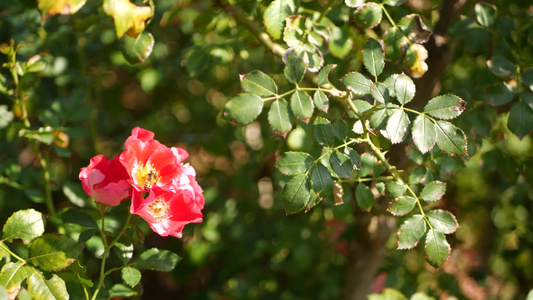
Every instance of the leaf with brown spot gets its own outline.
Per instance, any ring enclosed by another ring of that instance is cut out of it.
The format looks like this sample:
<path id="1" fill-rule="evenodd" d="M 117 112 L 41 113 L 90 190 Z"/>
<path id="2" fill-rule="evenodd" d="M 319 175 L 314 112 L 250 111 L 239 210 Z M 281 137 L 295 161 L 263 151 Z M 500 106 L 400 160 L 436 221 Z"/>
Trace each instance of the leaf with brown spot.
<path id="1" fill-rule="evenodd" d="M 143 31 L 146 25 L 145 23 L 147 19 L 151 18 L 153 14 L 152 8 L 148 6 L 137 6 L 126 0 L 104 0 L 103 4 L 103 8 L 106 14 L 113 18 L 115 25 L 117 37 L 119 39 L 125 34 L 135 38 Z"/>
<path id="2" fill-rule="evenodd" d="M 41 23 L 43 24 L 52 16 L 58 14 L 65 15 L 69 15 L 74 14 L 82 8 L 86 2 L 86 0 L 37 0 L 38 8 L 41 12 L 42 16 L 42 20 Z"/>

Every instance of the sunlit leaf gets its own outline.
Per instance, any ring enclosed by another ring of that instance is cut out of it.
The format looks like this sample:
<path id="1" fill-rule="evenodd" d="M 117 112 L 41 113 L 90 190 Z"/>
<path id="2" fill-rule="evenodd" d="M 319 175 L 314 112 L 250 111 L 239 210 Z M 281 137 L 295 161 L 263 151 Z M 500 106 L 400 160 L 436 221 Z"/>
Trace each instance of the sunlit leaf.
<path id="1" fill-rule="evenodd" d="M 329 98 L 320 90 L 316 90 L 313 96 L 313 100 L 316 107 L 317 108 L 322 111 L 327 112 L 329 108 Z"/>
<path id="2" fill-rule="evenodd" d="M 399 6 L 406 2 L 408 0 L 384 0 L 383 3 L 387 5 L 394 6 Z"/>
<path id="3" fill-rule="evenodd" d="M 261 112 L 263 108 L 263 100 L 259 96 L 246 93 L 242 93 L 227 102 L 224 108 L 223 115 L 226 120 L 230 120 L 231 122 L 240 124 L 245 125 L 250 123 L 256 119 Z"/>
<path id="4" fill-rule="evenodd" d="M 345 4 L 350 7 L 356 7 L 360 5 L 365 3 L 367 1 L 365 0 L 345 0 Z"/>
<path id="5" fill-rule="evenodd" d="M 149 57 L 152 52 L 155 41 L 151 33 L 147 32 L 142 32 L 136 37 L 131 37 L 126 35 L 122 38 L 121 45 L 121 51 L 124 57 L 130 64 L 134 64 L 142 62 Z"/>
<path id="6" fill-rule="evenodd" d="M 295 116 L 306 123 L 308 122 L 313 113 L 314 109 L 314 103 L 310 96 L 306 92 L 301 90 L 297 90 L 297 91 L 293 93 L 291 97 L 290 104 L 291 110 Z"/>
<path id="7" fill-rule="evenodd" d="M 285 137 L 289 132 L 292 128 L 292 122 L 291 124 L 292 115 L 289 106 L 288 102 L 283 99 L 278 99 L 273 102 L 268 113 L 268 120 L 271 127 L 275 134 L 278 134 Z"/>
<path id="8" fill-rule="evenodd" d="M 436 131 L 435 126 L 428 118 L 421 114 L 414 120 L 412 128 L 412 135 L 413 141 L 416 146 L 420 152 L 424 154 L 433 148 L 437 140 L 437 135 Z"/>
<path id="9" fill-rule="evenodd" d="M 130 267 L 126 267 L 121 270 L 122 278 L 126 284 L 133 288 L 134 287 L 139 283 L 141 278 L 141 274 L 140 271 L 134 268 Z"/>
<path id="10" fill-rule="evenodd" d="M 133 264 L 133 266 L 143 269 L 166 272 L 172 271 L 180 259 L 178 255 L 170 251 L 166 250 L 161 250 L 156 248 L 152 248 L 143 252 L 135 261 Z"/>
<path id="11" fill-rule="evenodd" d="M 427 234 L 426 239 L 425 245 L 426 258 L 429 263 L 434 267 L 439 267 L 445 262 L 451 251 L 451 247 L 446 240 L 445 234 L 441 232 L 434 229 L 430 229 Z"/>
<path id="12" fill-rule="evenodd" d="M 20 289 L 22 282 L 26 279 L 27 275 L 26 268 L 28 268 L 23 261 L 19 261 L 15 263 L 11 262 L 7 262 L 2 268 L 0 272 L 0 285 L 6 288 L 6 291 L 10 294 L 16 295 Z"/>
<path id="13" fill-rule="evenodd" d="M 394 27 L 390 27 L 387 32 L 383 36 L 383 41 L 385 53 L 385 57 L 389 60 L 394 62 L 398 61 L 403 58 L 403 53 L 407 45 L 408 40 L 399 28 Z"/>
<path id="14" fill-rule="evenodd" d="M 466 155 L 467 149 L 466 136 L 463 131 L 455 126 L 448 122 L 443 121 L 439 121 L 435 123 L 435 127 L 437 134 L 437 144 L 440 149 L 448 153 L 453 153 L 459 155 Z"/>
<path id="15" fill-rule="evenodd" d="M 397 249 L 411 249 L 415 247 L 418 243 L 418 242 L 426 232 L 426 224 L 424 220 L 422 215 L 416 214 L 405 221 L 400 227 L 397 233 L 398 239 L 398 245 Z"/>
<path id="16" fill-rule="evenodd" d="M 364 28 L 372 28 L 376 26 L 381 22 L 382 16 L 382 10 L 379 4 L 373 2 L 369 2 L 358 6 L 355 12 L 355 23 Z"/>
<path id="17" fill-rule="evenodd" d="M 344 152 L 350 159 L 352 163 L 352 168 L 358 170 L 362 169 L 361 168 L 361 158 L 359 154 L 358 154 L 356 150 L 349 148 L 345 148 Z"/>
<path id="18" fill-rule="evenodd" d="M 349 73 L 341 79 L 343 83 L 349 90 L 358 95 L 370 94 L 370 90 L 372 83 L 372 81 L 362 74 L 358 72 Z"/>
<path id="19" fill-rule="evenodd" d="M 511 61 L 502 56 L 494 56 L 492 59 L 487 61 L 487 65 L 492 73 L 497 76 L 502 78 L 506 78 L 511 76 L 516 72 L 516 68 Z"/>
<path id="20" fill-rule="evenodd" d="M 331 36 L 329 40 L 328 47 L 331 54 L 335 57 L 339 58 L 343 58 L 350 53 L 353 47 L 353 43 L 352 39 L 349 34 L 348 31 L 341 27 L 332 26 L 331 31 L 332 31 Z"/>
<path id="21" fill-rule="evenodd" d="M 371 85 L 371 94 L 375 100 L 383 104 L 388 103 L 390 98 L 389 90 L 388 90 L 387 86 L 382 83 L 378 82 Z"/>
<path id="22" fill-rule="evenodd" d="M 433 117 L 441 119 L 446 120 L 452 119 L 457 117 L 464 111 L 466 104 L 464 100 L 457 96 L 450 94 L 435 97 L 428 102 L 424 108 L 424 112 L 428 114 Z"/>
<path id="23" fill-rule="evenodd" d="M 355 195 L 358 206 L 363 210 L 370 211 L 372 207 L 374 204 L 374 197 L 370 187 L 362 183 L 359 183 L 356 188 Z"/>
<path id="24" fill-rule="evenodd" d="M 37 2 L 38 8 L 41 12 L 42 16 L 42 23 L 45 23 L 49 17 L 58 14 L 66 15 L 70 15 L 74 14 L 82 8 L 86 2 L 86 0 L 38 0 Z"/>
<path id="25" fill-rule="evenodd" d="M 430 223 L 435 230 L 442 232 L 445 234 L 450 234 L 456 231 L 459 226 L 456 219 L 454 215 L 447 211 L 438 209 L 434 209 L 427 213 L 427 217 Z"/>
<path id="26" fill-rule="evenodd" d="M 42 270 L 47 271 L 57 271 L 68 267 L 77 257 L 80 251 L 80 248 L 77 243 L 68 237 L 63 235 L 47 234 L 34 240 L 30 245 L 28 254 L 30 263 Z"/>
<path id="27" fill-rule="evenodd" d="M 397 75 L 394 85 L 395 96 L 402 105 L 403 105 L 411 101 L 414 97 L 416 90 L 414 83 L 409 77 L 404 74 L 402 74 L 398 76 Z"/>
<path id="28" fill-rule="evenodd" d="M 66 288 L 65 282 L 59 277 L 55 274 L 53 274 L 51 279 L 47 280 L 42 275 L 37 273 L 33 273 L 28 279 L 28 289 L 30 293 L 34 299 L 66 300 L 70 298 Z"/>
<path id="29" fill-rule="evenodd" d="M 317 78 L 317 82 L 318 86 L 321 86 L 329 83 L 329 72 L 337 66 L 334 64 L 328 64 L 322 68 L 318 74 Z"/>
<path id="30" fill-rule="evenodd" d="M 492 5 L 485 2 L 477 2 L 474 8 L 475 10 L 476 18 L 479 23 L 483 26 L 487 28 L 492 27 L 494 24 L 496 20 L 496 8 Z"/>
<path id="31" fill-rule="evenodd" d="M 400 292 L 391 288 L 385 288 L 378 294 L 375 293 L 368 296 L 368 300 L 407 300 L 407 297 L 406 297 Z M 415 300 L 411 298 L 410 300 Z"/>
<path id="32" fill-rule="evenodd" d="M 136 6 L 128 0 L 104 0 L 103 5 L 104 12 L 108 15 L 113 18 L 115 24 L 116 34 L 119 39 L 125 34 L 126 34 L 132 37 L 137 37 L 144 29 L 146 20 L 152 17 L 153 12 L 150 6 Z"/>
<path id="33" fill-rule="evenodd" d="M 335 137 L 334 134 L 334 130 L 333 126 L 330 121 L 321 117 L 315 119 L 313 126 L 313 131 L 315 138 L 319 144 L 325 147 L 329 147 L 333 146 Z"/>
<path id="34" fill-rule="evenodd" d="M 14 239 L 22 239 L 25 244 L 30 242 L 44 233 L 44 229 L 45 223 L 42 213 L 39 212 L 33 209 L 28 209 L 15 212 L 9 217 L 4 226 L 3 229 L 2 241 L 6 241 L 10 242 Z"/>
<path id="35" fill-rule="evenodd" d="M 265 11 L 263 17 L 264 22 L 267 32 L 275 39 L 281 38 L 283 31 L 285 23 L 285 19 L 291 14 L 291 1 L 294 8 L 293 0 L 276 0 L 271 2 Z"/>
<path id="36" fill-rule="evenodd" d="M 302 174 L 308 171 L 312 165 L 314 161 L 313 157 L 307 153 L 303 152 L 285 152 L 276 163 L 276 167 L 279 169 L 282 174 L 293 176 L 294 175 Z"/>
<path id="37" fill-rule="evenodd" d="M 287 80 L 291 83 L 296 84 L 300 83 L 303 78 L 304 74 L 305 74 L 306 66 L 302 59 L 299 57 L 294 57 L 290 59 L 289 60 L 284 69 L 284 75 Z"/>
<path id="38" fill-rule="evenodd" d="M 368 72 L 374 76 L 377 76 L 381 74 L 383 70 L 385 65 L 384 56 L 383 50 L 379 42 L 373 39 L 374 38 L 369 38 L 365 44 L 363 48 L 362 53 L 363 63 Z"/>
<path id="39" fill-rule="evenodd" d="M 418 201 L 414 198 L 409 196 L 400 196 L 400 197 L 392 201 L 388 209 L 389 212 L 393 215 L 398 216 L 402 216 L 407 214 L 412 211 Z"/>
<path id="40" fill-rule="evenodd" d="M 256 70 L 241 76 L 241 85 L 244 90 L 249 93 L 264 97 L 269 96 L 275 95 L 277 92 L 277 86 L 272 78 L 261 71 Z"/>
<path id="41" fill-rule="evenodd" d="M 389 197 L 395 199 L 393 198 L 397 198 L 401 196 L 406 192 L 407 188 L 408 187 L 404 184 L 403 184 L 396 182 L 391 182 L 387 184 L 386 188 L 389 193 Z"/>
<path id="42" fill-rule="evenodd" d="M 485 98 L 487 102 L 494 106 L 501 106 L 510 103 L 516 95 L 516 89 L 507 83 L 499 81 L 496 85 L 489 88 Z"/>
<path id="43" fill-rule="evenodd" d="M 440 200 L 444 194 L 446 190 L 446 184 L 442 182 L 438 181 L 434 181 L 429 183 L 424 187 L 420 193 L 420 199 L 425 200 L 423 201 L 434 202 Z"/>
<path id="44" fill-rule="evenodd" d="M 428 53 L 427 49 L 423 46 L 419 44 L 410 44 L 407 48 L 404 60 L 404 63 L 407 68 L 409 75 L 414 78 L 419 78 L 423 76 L 428 70 L 428 66 L 426 60 L 428 57 Z"/>
<path id="45" fill-rule="evenodd" d="M 129 287 L 126 286 L 122 284 L 114 284 L 109 291 L 109 296 L 112 298 L 127 298 L 132 297 L 137 295 L 137 292 Z"/>
<path id="46" fill-rule="evenodd" d="M 300 174 L 293 177 L 286 183 L 282 190 L 281 197 L 285 210 L 286 214 L 290 214 L 298 212 L 302 210 L 308 203 L 311 197 L 311 191 L 308 176 L 304 174 Z"/>
<path id="47" fill-rule="evenodd" d="M 533 108 L 529 105 L 523 100 L 517 102 L 513 104 L 510 110 L 508 119 L 507 124 L 508 128 L 521 139 L 522 139 L 533 130 Z"/>
<path id="48" fill-rule="evenodd" d="M 400 109 L 396 109 L 391 115 L 388 120 L 386 128 L 387 138 L 392 142 L 390 143 L 396 144 L 402 142 L 406 134 L 410 121 L 406 113 Z"/>

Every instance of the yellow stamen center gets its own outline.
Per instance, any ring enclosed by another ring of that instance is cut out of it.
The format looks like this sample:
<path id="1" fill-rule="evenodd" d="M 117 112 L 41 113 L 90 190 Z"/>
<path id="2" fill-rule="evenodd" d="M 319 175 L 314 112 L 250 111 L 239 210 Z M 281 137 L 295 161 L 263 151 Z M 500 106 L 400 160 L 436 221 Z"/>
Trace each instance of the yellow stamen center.
<path id="1" fill-rule="evenodd" d="M 159 171 L 155 170 L 150 162 L 147 162 L 144 166 L 139 162 L 137 169 L 135 173 L 135 178 L 137 182 L 137 184 L 147 190 L 149 189 L 157 183 L 161 177 L 160 175 L 159 177 Z"/>
<path id="2" fill-rule="evenodd" d="M 165 221 L 171 217 L 169 214 L 170 208 L 170 207 L 169 203 L 165 201 L 161 198 L 158 198 L 148 205 L 148 212 L 155 218 L 157 222 L 161 222 Z"/>

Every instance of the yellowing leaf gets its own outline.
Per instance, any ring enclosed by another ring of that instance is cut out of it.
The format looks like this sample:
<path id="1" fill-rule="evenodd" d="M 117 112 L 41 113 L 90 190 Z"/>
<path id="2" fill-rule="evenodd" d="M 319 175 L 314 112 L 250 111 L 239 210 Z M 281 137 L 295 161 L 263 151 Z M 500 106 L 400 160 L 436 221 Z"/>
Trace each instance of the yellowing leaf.
<path id="1" fill-rule="evenodd" d="M 66 15 L 75 14 L 86 2 L 86 0 L 38 0 L 38 8 L 42 14 L 42 23 L 45 23 L 48 18 L 54 15 L 59 14 Z"/>
<path id="2" fill-rule="evenodd" d="M 417 44 L 413 44 L 408 50 L 404 62 L 408 69 L 410 75 L 414 78 L 419 78 L 423 76 L 428 70 L 428 66 L 425 61 L 428 57 L 428 53 L 424 46 Z"/>
<path id="3" fill-rule="evenodd" d="M 103 6 L 105 13 L 113 18 L 115 25 L 117 38 L 121 39 L 124 34 L 135 38 L 145 29 L 145 21 L 150 18 L 151 18 L 153 13 L 151 7 L 147 6 L 137 6 L 126 0 L 104 0 Z"/>

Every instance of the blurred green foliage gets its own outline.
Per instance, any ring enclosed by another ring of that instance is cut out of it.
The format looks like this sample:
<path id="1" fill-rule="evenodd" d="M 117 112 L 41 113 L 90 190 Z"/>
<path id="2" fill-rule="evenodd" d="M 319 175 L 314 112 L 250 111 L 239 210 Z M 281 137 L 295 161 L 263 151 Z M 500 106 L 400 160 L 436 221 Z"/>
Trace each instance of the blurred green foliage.
<path id="1" fill-rule="evenodd" d="M 23 45 L 16 54 L 21 63 L 38 54 L 46 67 L 24 75 L 19 83 L 33 131 L 20 135 L 22 107 L 2 90 L 0 103 L 0 219 L 2 223 L 16 210 L 31 208 L 46 212 L 46 187 L 48 183 L 55 207 L 61 214 L 68 206 L 94 207 L 81 188 L 77 175 L 93 155 L 103 154 L 109 157 L 119 152 L 132 127 L 139 126 L 155 132 L 161 143 L 183 147 L 190 153 L 189 162 L 196 168 L 198 181 L 205 191 L 204 223 L 186 226 L 183 239 L 160 238 L 143 225 L 146 248 L 157 247 L 171 250 L 183 257 L 171 274 L 145 271 L 138 289 L 143 298 L 218 299 L 339 299 L 346 284 L 346 270 L 352 262 L 353 248 L 363 237 L 356 224 L 366 217 L 355 205 L 353 188 L 345 184 L 342 206 L 328 199 L 306 213 L 286 216 L 280 198 L 280 183 L 288 180 L 274 168 L 277 153 L 289 150 L 320 151 L 308 139 L 309 124 L 298 122 L 286 141 L 272 134 L 265 116 L 245 127 L 236 127 L 220 118 L 225 103 L 241 91 L 239 76 L 257 69 L 272 75 L 282 90 L 284 62 L 257 40 L 255 34 L 221 8 L 219 1 L 157 0 L 153 18 L 146 28 L 156 40 L 149 58 L 133 66 L 123 57 L 112 20 L 104 14 L 101 0 L 89 0 L 76 15 L 55 15 L 42 24 L 35 1 L 2 0 L 0 7 L 0 43 Z M 533 143 L 530 126 L 512 123 L 533 108 L 531 71 L 533 67 L 533 6 L 527 1 L 495 1 L 491 4 L 467 2 L 461 17 L 455 19 L 447 33 L 452 57 L 442 80 L 441 94 L 457 93 L 468 105 L 456 124 L 468 135 L 470 158 L 464 163 L 456 157 L 445 157 L 431 151 L 423 155 L 413 148 L 407 153 L 413 163 L 430 160 L 441 177 L 447 179 L 446 194 L 438 206 L 454 213 L 461 226 L 449 241 L 454 251 L 441 269 L 432 269 L 424 260 L 422 247 L 398 252 L 395 235 L 389 239 L 373 288 L 378 293 L 382 287 L 392 287 L 409 296 L 422 291 L 430 297 L 460 299 L 524 299 L 533 285 L 533 223 Z M 326 13 L 334 26 L 333 41 L 349 40 L 350 45 L 333 42 L 323 60 L 338 65 L 331 72 L 332 83 L 350 71 L 362 70 L 361 50 L 368 35 L 377 39 L 387 30 L 386 24 L 369 30 L 356 27 L 352 10 L 340 1 Z M 448 2 L 435 0 L 416 7 L 416 0 L 389 10 L 396 21 L 415 11 L 432 29 L 440 18 L 438 8 Z M 79 259 L 86 268 L 87 278 L 96 278 L 99 266 L 96 261 L 103 248 L 101 238 L 89 238 Z M 260 24 L 270 1 L 231 1 Z M 106 221 L 114 234 L 120 228 L 126 207 L 120 205 Z M 342 102 L 331 101 L 327 116 L 334 121 L 345 112 Z M 0 72 L 0 87 L 6 91 L 13 88 L 11 73 L 4 67 Z M 300 6 L 315 11 L 324 11 L 326 1 L 301 1 Z M 63 276 L 74 300 L 81 294 L 80 283 Z M 36 151 L 47 161 L 50 180 L 46 182 Z M 508 63 L 514 66 L 519 77 L 493 70 L 494 63 L 509 72 Z M 49 216 L 48 230 L 56 230 L 60 222 Z M 113 274 L 109 281 L 120 282 L 120 274 Z M 419 168 L 423 176 L 431 176 L 431 170 Z M 496 20 L 491 20 L 491 5 L 496 8 Z M 0 55 L 0 64 L 8 63 L 7 55 Z M 58 143 L 68 137 L 68 146 Z M 117 265 L 121 258 L 114 255 Z"/>

